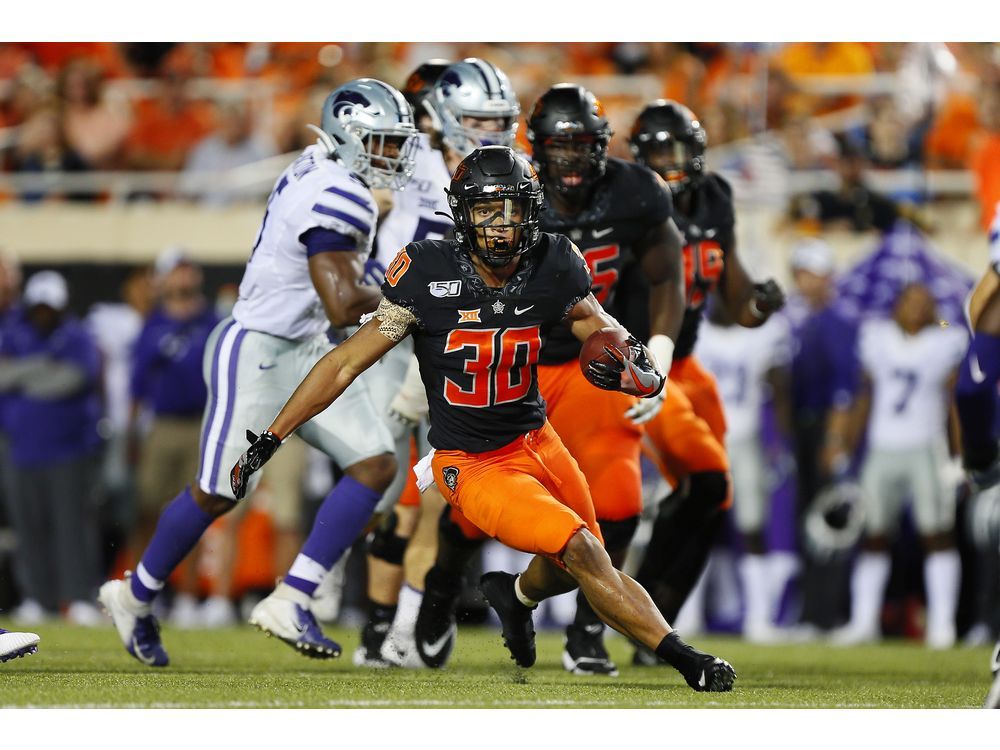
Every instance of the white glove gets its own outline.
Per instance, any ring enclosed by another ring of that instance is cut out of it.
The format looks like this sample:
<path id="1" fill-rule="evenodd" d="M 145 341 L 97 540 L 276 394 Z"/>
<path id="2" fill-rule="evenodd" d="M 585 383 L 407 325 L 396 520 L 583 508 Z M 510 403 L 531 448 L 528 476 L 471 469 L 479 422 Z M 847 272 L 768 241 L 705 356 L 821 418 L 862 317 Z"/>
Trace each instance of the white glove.
<path id="1" fill-rule="evenodd" d="M 665 400 L 669 382 L 667 382 L 657 395 L 652 397 L 639 399 L 636 403 L 625 412 L 625 416 L 636 424 L 643 424 L 653 419 L 659 412 Z M 674 348 L 674 342 L 668 337 L 659 333 L 651 337 L 646 347 L 654 360 L 652 364 L 661 372 L 667 375 L 670 370 Z"/>

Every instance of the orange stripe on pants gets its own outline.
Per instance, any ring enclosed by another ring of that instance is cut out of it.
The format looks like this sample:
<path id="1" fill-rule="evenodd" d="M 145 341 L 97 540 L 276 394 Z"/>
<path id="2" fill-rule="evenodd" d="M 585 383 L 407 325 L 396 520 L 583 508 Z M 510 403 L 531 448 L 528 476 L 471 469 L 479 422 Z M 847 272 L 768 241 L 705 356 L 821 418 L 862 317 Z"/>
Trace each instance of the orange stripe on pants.
<path id="1" fill-rule="evenodd" d="M 436 450 L 432 464 L 435 480 L 444 497 L 473 525 L 508 546 L 525 552 L 543 555 L 561 564 L 561 555 L 572 536 L 584 526 L 603 542 L 586 481 L 576 462 L 563 445 L 554 429 L 548 423 L 500 449 L 482 453 Z"/>

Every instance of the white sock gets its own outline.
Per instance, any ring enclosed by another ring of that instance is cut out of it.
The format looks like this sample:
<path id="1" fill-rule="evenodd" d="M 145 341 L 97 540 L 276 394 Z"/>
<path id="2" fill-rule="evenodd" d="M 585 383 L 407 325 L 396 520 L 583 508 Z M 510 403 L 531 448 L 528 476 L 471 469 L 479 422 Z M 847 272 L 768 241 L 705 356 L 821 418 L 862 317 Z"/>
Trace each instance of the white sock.
<path id="1" fill-rule="evenodd" d="M 851 627 L 878 634 L 881 630 L 881 608 L 891 569 L 891 562 L 889 554 L 884 552 L 863 552 L 857 559 L 851 578 L 851 594 L 852 612 L 850 622 Z"/>
<path id="2" fill-rule="evenodd" d="M 288 575 L 318 585 L 322 582 L 328 571 L 323 565 L 299 552 L 288 572 Z"/>
<path id="3" fill-rule="evenodd" d="M 953 639 L 960 584 L 961 566 L 959 554 L 954 548 L 929 554 L 925 557 L 924 568 L 925 584 L 927 599 L 927 630 L 928 640 L 933 640 L 936 635 L 947 640 Z"/>
<path id="4" fill-rule="evenodd" d="M 745 603 L 744 632 L 749 629 L 766 627 L 772 624 L 770 586 L 768 578 L 768 561 L 764 554 L 746 554 L 741 559 L 738 566 L 741 583 L 743 587 Z"/>
<path id="5" fill-rule="evenodd" d="M 401 588 L 397 606 L 397 612 L 392 627 L 393 631 L 413 634 L 423 595 L 422 592 L 405 583 Z"/>
<path id="6" fill-rule="evenodd" d="M 309 609 L 311 602 L 311 596 L 302 591 L 291 586 L 282 581 L 276 587 L 272 595 L 278 598 L 288 600 L 293 602 L 304 608 Z"/>
<path id="7" fill-rule="evenodd" d="M 515 579 L 514 586 L 515 594 L 520 602 L 526 607 L 532 609 L 537 606 L 538 602 L 531 599 L 524 594 L 520 586 L 520 573 Z"/>

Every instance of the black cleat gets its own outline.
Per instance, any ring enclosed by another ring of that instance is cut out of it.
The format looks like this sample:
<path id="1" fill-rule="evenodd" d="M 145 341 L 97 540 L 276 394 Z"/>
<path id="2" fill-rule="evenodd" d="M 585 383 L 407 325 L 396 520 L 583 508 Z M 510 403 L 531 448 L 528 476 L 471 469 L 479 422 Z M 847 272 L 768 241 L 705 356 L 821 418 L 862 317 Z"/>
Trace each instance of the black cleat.
<path id="1" fill-rule="evenodd" d="M 504 643 L 516 663 L 523 668 L 531 667 L 536 661 L 535 634 L 532 619 L 532 611 L 518 600 L 514 590 L 515 575 L 504 572 L 491 572 L 481 576 L 479 590 L 496 612 L 501 622 Z"/>
<path id="2" fill-rule="evenodd" d="M 677 632 L 673 630 L 663 641 L 660 648 L 666 648 L 662 654 L 657 648 L 657 654 L 679 671 L 691 689 L 700 692 L 730 692 L 737 675 L 733 668 L 727 661 L 698 650 L 681 640 Z"/>
<path id="3" fill-rule="evenodd" d="M 439 668 L 445 666 L 454 648 L 457 631 L 455 615 L 455 608 L 461 589 L 462 577 L 447 572 L 434 565 L 428 572 L 425 578 L 425 589 L 415 626 L 415 636 L 417 651 L 422 662 L 430 668 Z"/>
<path id="4" fill-rule="evenodd" d="M 562 662 L 566 670 L 577 675 L 592 675 L 619 676 L 617 666 L 612 662 L 603 642 L 604 625 L 600 622 L 586 625 L 571 624 L 567 627 Z"/>
<path id="5" fill-rule="evenodd" d="M 365 625 L 361 633 L 360 645 L 353 655 L 353 664 L 358 667 L 383 668 L 391 666 L 382 656 L 381 651 L 391 625 L 391 621 L 374 622 L 369 620 Z"/>

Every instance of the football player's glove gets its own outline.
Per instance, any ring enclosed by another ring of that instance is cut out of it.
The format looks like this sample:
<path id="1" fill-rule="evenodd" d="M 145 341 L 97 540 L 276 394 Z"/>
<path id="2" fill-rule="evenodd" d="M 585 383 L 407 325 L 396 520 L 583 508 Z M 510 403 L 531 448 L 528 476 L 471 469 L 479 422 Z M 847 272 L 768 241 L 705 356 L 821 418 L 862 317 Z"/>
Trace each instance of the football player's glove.
<path id="1" fill-rule="evenodd" d="M 607 363 L 595 360 L 588 363 L 588 369 L 592 383 L 602 389 L 620 391 L 648 399 L 658 396 L 663 390 L 667 377 L 657 370 L 650 360 L 646 348 L 635 337 L 629 336 L 626 343 L 635 354 L 631 359 L 615 347 L 605 345 L 604 350 L 611 362 Z"/>
<path id="2" fill-rule="evenodd" d="M 764 318 L 781 309 L 785 303 L 785 293 L 774 279 L 768 279 L 766 282 L 753 284 L 753 293 L 750 305 L 751 312 L 757 317 Z"/>
<path id="3" fill-rule="evenodd" d="M 247 429 L 246 436 L 251 445 L 241 456 L 231 471 L 231 488 L 237 500 L 242 499 L 246 494 L 247 488 L 251 475 L 262 467 L 274 454 L 281 444 L 281 439 L 272 432 L 265 430 L 259 437 Z"/>

